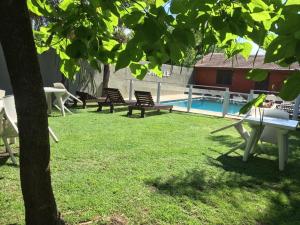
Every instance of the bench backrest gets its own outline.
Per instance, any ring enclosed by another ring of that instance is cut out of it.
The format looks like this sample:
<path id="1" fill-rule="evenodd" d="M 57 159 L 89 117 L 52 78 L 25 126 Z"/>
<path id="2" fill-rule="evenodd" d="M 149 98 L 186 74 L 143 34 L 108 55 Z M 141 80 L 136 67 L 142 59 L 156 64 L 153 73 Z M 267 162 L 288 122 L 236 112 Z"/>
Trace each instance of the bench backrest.
<path id="1" fill-rule="evenodd" d="M 141 91 L 135 91 L 135 96 L 137 101 L 137 105 L 146 106 L 151 106 L 155 105 L 155 104 L 152 97 L 151 92 Z"/>
<path id="2" fill-rule="evenodd" d="M 107 97 L 106 96 L 106 101 L 113 103 L 125 103 L 125 101 L 122 95 L 119 90 L 120 89 L 112 88 L 104 88 L 104 92 Z"/>
<path id="3" fill-rule="evenodd" d="M 83 100 L 97 99 L 98 98 L 88 93 L 80 91 L 76 91 L 76 95 L 79 96 L 80 99 Z"/>

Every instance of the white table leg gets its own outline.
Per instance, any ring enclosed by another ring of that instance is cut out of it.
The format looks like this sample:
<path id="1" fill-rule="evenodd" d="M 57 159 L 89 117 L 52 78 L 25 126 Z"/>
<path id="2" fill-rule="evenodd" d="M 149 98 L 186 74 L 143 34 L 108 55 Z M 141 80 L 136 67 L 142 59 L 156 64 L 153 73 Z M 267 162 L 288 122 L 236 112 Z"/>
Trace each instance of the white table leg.
<path id="1" fill-rule="evenodd" d="M 259 139 L 262 131 L 264 129 L 259 126 L 252 126 L 252 128 L 250 136 L 247 142 L 243 158 L 243 161 L 247 161 L 250 154 L 251 153 L 254 151 L 255 146 L 256 146 Z"/>
<path id="2" fill-rule="evenodd" d="M 50 115 L 52 112 L 52 97 L 51 93 L 46 92 L 45 95 L 46 95 L 47 107 L 47 113 Z"/>
<path id="3" fill-rule="evenodd" d="M 48 126 L 49 133 L 50 135 L 56 143 L 59 141 L 56 135 L 54 134 L 53 130 L 49 127 Z"/>
<path id="4" fill-rule="evenodd" d="M 285 166 L 285 162 L 287 161 L 288 148 L 287 131 L 285 130 L 277 129 L 277 139 L 278 143 L 279 157 L 279 170 L 282 171 L 283 171 Z"/>
<path id="5" fill-rule="evenodd" d="M 65 116 L 64 104 L 61 95 L 58 99 L 58 101 L 61 111 L 62 115 Z"/>
<path id="6" fill-rule="evenodd" d="M 13 154 L 12 149 L 11 149 L 9 144 L 6 138 L 3 138 L 3 141 L 7 152 L 8 152 L 13 163 L 13 164 L 17 164 L 17 162 Z"/>

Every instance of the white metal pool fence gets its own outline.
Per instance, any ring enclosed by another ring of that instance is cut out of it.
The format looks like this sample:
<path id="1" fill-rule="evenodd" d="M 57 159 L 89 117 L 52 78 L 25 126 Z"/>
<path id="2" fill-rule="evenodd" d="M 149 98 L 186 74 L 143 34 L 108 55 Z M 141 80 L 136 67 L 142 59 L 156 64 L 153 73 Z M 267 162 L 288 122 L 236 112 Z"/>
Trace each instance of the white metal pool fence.
<path id="1" fill-rule="evenodd" d="M 212 86 L 190 84 L 184 85 L 177 83 L 154 81 L 149 81 L 133 79 L 128 79 L 129 84 L 128 89 L 128 99 L 132 100 L 134 96 L 134 90 L 139 90 L 150 91 L 158 104 L 162 101 L 183 100 L 187 100 L 187 106 L 185 110 L 188 112 L 190 112 L 192 108 L 192 103 L 193 99 L 201 99 L 201 98 L 213 100 L 214 99 L 222 102 L 222 110 L 221 114 L 223 117 L 228 114 L 229 103 L 238 104 L 245 104 L 250 101 L 257 97 L 259 94 L 263 93 L 267 95 L 267 99 L 271 98 L 273 102 L 286 104 L 292 102 L 287 102 L 283 100 L 278 96 L 278 92 L 269 91 L 261 90 L 250 90 L 250 93 L 231 92 L 228 87 Z M 299 109 L 300 101 L 300 94 L 298 98 L 293 101 L 295 109 Z M 299 110 L 294 110 L 293 115 L 294 119 L 298 118 Z M 136 85 L 138 88 L 134 89 Z"/>

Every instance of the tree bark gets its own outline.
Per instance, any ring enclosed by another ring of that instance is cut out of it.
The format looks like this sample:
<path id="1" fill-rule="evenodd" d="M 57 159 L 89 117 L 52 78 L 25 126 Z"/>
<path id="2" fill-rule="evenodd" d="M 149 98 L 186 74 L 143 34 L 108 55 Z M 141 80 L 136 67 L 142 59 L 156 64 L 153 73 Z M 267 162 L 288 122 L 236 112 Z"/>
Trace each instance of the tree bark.
<path id="1" fill-rule="evenodd" d="M 26 0 L 0 0 L 0 40 L 3 50 L 15 98 L 18 121 L 20 148 L 20 173 L 21 185 L 25 208 L 25 220 L 27 225 L 49 225 L 60 224 L 60 222 L 55 200 L 52 189 L 50 171 L 50 151 L 47 112 L 47 107 L 39 64 L 33 38 L 33 34 L 27 7 Z"/>
<path id="2" fill-rule="evenodd" d="M 102 97 L 105 97 L 104 88 L 108 88 L 108 86 L 110 75 L 110 65 L 108 64 L 104 64 L 103 75 L 102 90 Z"/>

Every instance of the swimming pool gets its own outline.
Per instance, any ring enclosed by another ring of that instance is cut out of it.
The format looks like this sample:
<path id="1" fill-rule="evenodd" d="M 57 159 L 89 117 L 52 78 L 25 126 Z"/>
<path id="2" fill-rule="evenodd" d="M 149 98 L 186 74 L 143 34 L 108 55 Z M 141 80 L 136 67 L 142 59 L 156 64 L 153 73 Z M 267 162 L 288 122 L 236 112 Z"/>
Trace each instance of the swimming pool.
<path id="1" fill-rule="evenodd" d="M 191 109 L 197 109 L 210 111 L 217 112 L 222 112 L 223 104 L 222 102 L 216 100 L 198 99 L 193 99 L 192 102 Z M 231 114 L 235 114 L 239 113 L 239 111 L 244 104 L 242 103 L 229 103 L 228 112 L 226 113 Z M 167 101 L 162 102 L 162 104 L 170 104 L 178 107 L 182 107 L 187 108 L 188 102 L 188 100 L 184 99 L 183 100 L 179 100 Z"/>

